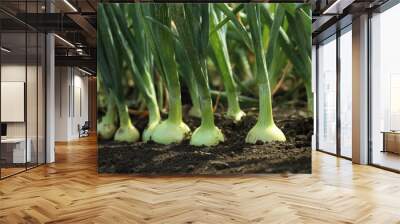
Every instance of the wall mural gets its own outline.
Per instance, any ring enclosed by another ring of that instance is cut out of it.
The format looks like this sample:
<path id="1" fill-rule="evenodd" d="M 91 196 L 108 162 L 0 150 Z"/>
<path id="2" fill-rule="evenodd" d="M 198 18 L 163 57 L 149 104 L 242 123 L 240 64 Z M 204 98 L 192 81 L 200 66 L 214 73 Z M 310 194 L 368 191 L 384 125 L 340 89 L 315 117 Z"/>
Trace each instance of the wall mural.
<path id="1" fill-rule="evenodd" d="M 282 4 L 261 3 L 104 3 L 99 5 L 98 16 L 98 161 L 99 173 L 126 173 L 160 175 L 171 175 L 271 173 L 311 173 L 311 141 L 313 126 L 312 110 L 313 98 L 311 83 L 311 14 L 310 5 L 293 3 Z"/>

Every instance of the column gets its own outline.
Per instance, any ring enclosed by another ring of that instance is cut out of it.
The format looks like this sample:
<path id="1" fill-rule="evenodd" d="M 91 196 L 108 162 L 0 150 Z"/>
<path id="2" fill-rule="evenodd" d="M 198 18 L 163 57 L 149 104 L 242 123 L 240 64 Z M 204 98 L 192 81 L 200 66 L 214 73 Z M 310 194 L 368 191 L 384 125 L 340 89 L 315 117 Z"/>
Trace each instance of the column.
<path id="1" fill-rule="evenodd" d="M 353 64 L 352 71 L 353 75 L 352 92 L 353 97 L 352 102 L 352 159 L 354 163 L 361 164 L 368 164 L 368 108 L 368 71 L 368 15 L 364 14 L 353 19 L 352 30 L 353 28 L 352 43 L 353 47 L 352 64 Z"/>

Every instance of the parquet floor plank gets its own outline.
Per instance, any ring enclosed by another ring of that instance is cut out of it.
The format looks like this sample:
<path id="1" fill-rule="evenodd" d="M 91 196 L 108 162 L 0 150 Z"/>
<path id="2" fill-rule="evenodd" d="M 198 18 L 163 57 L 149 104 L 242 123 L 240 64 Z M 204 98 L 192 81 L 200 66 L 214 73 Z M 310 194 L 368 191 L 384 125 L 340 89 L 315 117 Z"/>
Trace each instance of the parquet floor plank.
<path id="1" fill-rule="evenodd" d="M 221 177 L 143 177 L 128 175 L 120 175 L 98 174 L 96 165 L 97 157 L 96 141 L 93 136 L 79 141 L 56 145 L 56 163 L 43 166 L 4 180 L 0 181 L 0 223 L 115 223 L 119 224 L 130 223 L 160 223 L 164 224 L 195 223 L 307 223 L 400 223 L 400 175 L 372 167 L 355 165 L 348 161 L 318 152 L 313 152 L 313 175 L 261 175 Z"/>

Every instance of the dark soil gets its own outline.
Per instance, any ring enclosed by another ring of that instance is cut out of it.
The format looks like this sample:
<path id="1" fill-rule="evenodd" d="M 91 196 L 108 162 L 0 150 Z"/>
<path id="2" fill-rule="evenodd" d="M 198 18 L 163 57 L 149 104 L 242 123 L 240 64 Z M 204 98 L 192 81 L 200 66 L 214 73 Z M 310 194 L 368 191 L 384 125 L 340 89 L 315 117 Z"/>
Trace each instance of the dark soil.
<path id="1" fill-rule="evenodd" d="M 152 142 L 146 143 L 140 142 L 131 144 L 108 141 L 99 141 L 98 152 L 98 168 L 100 173 L 129 173 L 149 175 L 192 175 L 247 174 L 276 173 L 311 173 L 311 139 L 313 128 L 313 119 L 306 116 L 299 111 L 275 111 L 275 119 L 277 126 L 281 128 L 287 137 L 287 142 L 275 142 L 254 145 L 245 143 L 246 135 L 256 122 L 256 115 L 251 111 L 247 111 L 247 115 L 239 123 L 235 123 L 219 114 L 215 115 L 216 125 L 224 132 L 225 142 L 213 147 L 197 147 L 189 145 L 189 139 L 180 144 L 162 145 Z M 201 120 L 185 116 L 185 121 L 192 130 L 199 126 Z M 138 121 L 135 125 L 140 131 L 146 126 L 145 119 L 132 119 Z"/>

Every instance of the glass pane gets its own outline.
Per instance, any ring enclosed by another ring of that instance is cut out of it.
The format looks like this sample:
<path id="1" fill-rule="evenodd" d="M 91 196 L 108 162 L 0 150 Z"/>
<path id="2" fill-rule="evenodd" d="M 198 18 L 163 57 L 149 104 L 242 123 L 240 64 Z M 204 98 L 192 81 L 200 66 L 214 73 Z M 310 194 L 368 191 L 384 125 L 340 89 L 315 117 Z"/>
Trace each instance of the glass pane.
<path id="1" fill-rule="evenodd" d="M 2 140 L 0 146 L 0 168 L 2 178 L 45 162 L 45 83 L 45 35 L 30 29 L 23 23 L 16 20 L 1 12 L 0 14 L 1 21 L 7 21 L 7 23 L 0 23 L 1 43 L 1 89 L 2 96 L 0 100 L 1 104 Z M 11 1 L 5 2 L 1 1 L 0 6 L 13 12 L 18 13 L 42 13 L 45 9 L 45 0 L 36 1 Z"/>
<path id="2" fill-rule="evenodd" d="M 347 157 L 352 158 L 352 34 L 351 30 L 342 35 L 340 38 L 340 67 L 341 71 L 340 76 L 340 110 L 341 132 L 341 155 Z"/>
<path id="3" fill-rule="evenodd" d="M 400 94 L 400 64 L 398 58 L 398 54 L 400 51 L 400 45 L 397 43 L 400 38 L 400 34 L 397 29 L 392 28 L 397 27 L 400 20 L 400 5 L 397 5 L 392 8 L 380 14 L 375 15 L 372 19 L 372 72 L 371 88 L 372 88 L 371 98 L 372 142 L 372 163 L 393 169 L 400 170 L 400 102 L 398 97 Z"/>
<path id="4" fill-rule="evenodd" d="M 27 142 L 28 146 L 26 150 L 31 151 L 30 156 L 30 160 L 28 160 L 27 167 L 29 168 L 37 166 L 38 160 L 38 106 L 38 63 L 39 63 L 38 52 L 39 39 L 38 34 L 35 30 L 27 29 L 27 72 L 26 89 L 27 87 L 26 99 L 27 123 L 26 121 L 27 129 Z M 39 5 L 37 1 L 32 2 L 27 2 L 26 13 L 38 13 L 39 9 Z M 39 17 L 33 17 L 33 20 L 37 19 Z M 38 21 L 33 21 L 31 22 L 35 23 Z"/>
<path id="5" fill-rule="evenodd" d="M 39 57 L 38 70 L 38 79 L 37 77 L 38 85 L 38 140 L 38 164 L 42 164 L 45 163 L 45 61 L 46 57 L 45 48 L 45 34 L 39 34 L 38 59 Z"/>
<path id="6" fill-rule="evenodd" d="M 0 51 L 2 55 L 1 68 L 1 119 L 2 125 L 1 156 L 1 169 L 2 177 L 8 176 L 25 170 L 26 162 L 30 162 L 31 156 L 30 148 L 26 141 L 25 99 L 27 66 L 26 65 L 26 32 L 3 32 L 1 35 L 1 42 L 3 49 L 8 49 Z"/>
<path id="7" fill-rule="evenodd" d="M 319 46 L 318 51 L 318 105 L 319 110 L 318 117 L 318 149 L 332 153 L 336 153 L 336 41 L 334 36 L 332 40 L 326 43 Z"/>
<path id="8" fill-rule="evenodd" d="M 38 90 L 37 85 L 38 77 L 38 48 L 37 50 L 38 42 L 38 36 L 36 32 L 27 32 L 28 44 L 28 53 L 27 60 L 28 58 L 27 69 L 27 97 L 26 101 L 27 105 L 27 134 L 28 150 L 31 150 L 30 157 L 31 157 L 27 164 L 28 168 L 33 167 L 37 165 L 38 155 L 37 151 L 38 149 L 37 139 L 38 125 L 38 118 L 37 120 L 38 113 L 38 109 L 37 105 L 38 101 Z"/>

